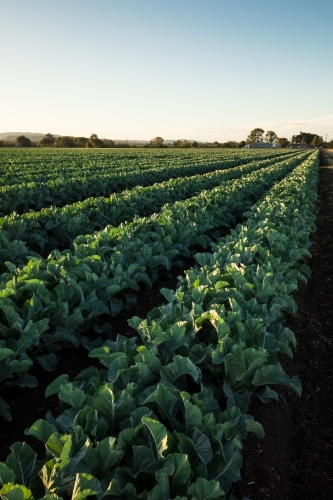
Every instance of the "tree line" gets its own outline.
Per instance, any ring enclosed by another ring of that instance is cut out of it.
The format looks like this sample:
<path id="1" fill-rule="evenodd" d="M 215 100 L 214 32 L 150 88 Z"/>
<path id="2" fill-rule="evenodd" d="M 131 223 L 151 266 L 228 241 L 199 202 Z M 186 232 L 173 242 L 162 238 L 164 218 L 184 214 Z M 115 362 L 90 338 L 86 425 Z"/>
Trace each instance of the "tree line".
<path id="1" fill-rule="evenodd" d="M 128 145 L 124 144 L 115 144 L 115 142 L 109 139 L 99 139 L 96 134 L 91 134 L 90 138 L 69 136 L 63 136 L 55 137 L 52 133 L 47 133 L 40 141 L 34 142 L 27 137 L 23 135 L 18 136 L 15 141 L 0 141 L 0 146 L 15 147 L 25 147 L 54 148 L 92 148 L 125 147 Z"/>
<path id="2" fill-rule="evenodd" d="M 165 143 L 163 138 L 158 136 L 152 139 L 147 143 L 143 143 L 116 142 L 110 139 L 101 139 L 95 134 L 91 134 L 90 138 L 83 137 L 65 136 L 55 137 L 52 133 L 47 133 L 40 141 L 34 142 L 27 137 L 23 135 L 18 136 L 15 141 L 0 141 L 0 147 L 19 147 L 58 148 L 119 148 L 132 147 L 155 148 L 199 148 L 206 147 L 237 148 L 241 148 L 245 146 L 245 141 L 230 141 L 221 143 L 217 142 L 203 142 L 183 140 L 177 140 L 170 143 Z"/>
<path id="3" fill-rule="evenodd" d="M 0 147 L 28 147 L 51 148 L 115 148 L 134 147 L 157 148 L 242 148 L 253 142 L 260 142 L 268 144 L 275 142 L 279 143 L 282 148 L 290 146 L 301 146 L 324 147 L 333 148 L 333 139 L 329 142 L 323 141 L 323 137 L 310 133 L 301 132 L 297 135 L 293 135 L 290 141 L 284 137 L 279 138 L 274 131 L 269 131 L 265 132 L 262 128 L 255 128 L 250 133 L 245 141 L 209 142 L 203 142 L 183 140 L 177 140 L 170 143 L 165 143 L 164 139 L 158 136 L 152 139 L 148 143 L 144 144 L 117 143 L 110 139 L 101 139 L 95 134 L 91 134 L 89 138 L 84 137 L 64 136 L 55 137 L 52 133 L 47 133 L 40 141 L 34 142 L 27 137 L 23 135 L 18 136 L 15 141 L 0 141 Z"/>
<path id="4" fill-rule="evenodd" d="M 142 147 L 149 148 L 166 148 L 170 147 L 175 148 L 203 148 L 210 147 L 214 148 L 218 147 L 223 148 L 243 148 L 246 144 L 244 140 L 239 142 L 235 141 L 231 141 L 220 143 L 216 141 L 212 142 L 203 142 L 183 140 L 177 140 L 167 144 L 165 143 L 163 138 L 159 137 L 155 137 L 154 139 L 151 139 L 151 141 Z"/>
<path id="5" fill-rule="evenodd" d="M 292 135 L 290 142 L 286 137 L 279 138 L 274 131 L 269 131 L 265 132 L 262 128 L 254 128 L 250 133 L 246 140 L 247 145 L 252 142 L 261 142 L 269 144 L 276 142 L 280 144 L 284 148 L 290 146 L 302 146 L 321 147 L 319 146 L 328 147 L 333 147 L 333 139 L 329 142 L 324 142 L 323 137 L 316 134 L 301 132 L 297 135 Z"/>

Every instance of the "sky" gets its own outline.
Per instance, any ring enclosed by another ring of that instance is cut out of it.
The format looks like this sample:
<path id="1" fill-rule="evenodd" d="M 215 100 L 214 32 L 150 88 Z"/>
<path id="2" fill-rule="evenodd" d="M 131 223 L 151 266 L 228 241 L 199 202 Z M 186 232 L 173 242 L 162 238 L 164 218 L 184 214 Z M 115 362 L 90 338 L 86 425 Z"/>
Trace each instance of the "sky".
<path id="1" fill-rule="evenodd" d="M 333 140 L 333 0 L 280 0 L 276 2 L 259 0 L 0 0 L 0 132 L 36 132 L 89 137 L 92 132 L 102 138 L 138 140 L 149 140 L 154 137 L 208 141 L 244 140 L 254 127 L 275 131 L 279 137 L 289 137 L 301 131 L 315 133 Z"/>

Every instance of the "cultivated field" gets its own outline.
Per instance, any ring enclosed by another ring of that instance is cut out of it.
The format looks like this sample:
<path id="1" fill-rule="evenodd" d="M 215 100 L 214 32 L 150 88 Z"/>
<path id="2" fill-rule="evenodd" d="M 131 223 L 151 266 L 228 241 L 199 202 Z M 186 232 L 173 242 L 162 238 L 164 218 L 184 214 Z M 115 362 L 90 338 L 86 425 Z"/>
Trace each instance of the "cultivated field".
<path id="1" fill-rule="evenodd" d="M 309 251 L 315 230 L 319 151 L 271 150 L 17 150 L 4 149 L 0 151 L 0 237 L 0 441 L 0 494 L 3 498 L 42 499 L 102 497 L 136 499 L 214 499 L 234 498 L 241 476 L 243 445 L 250 464 L 248 440 L 265 437 L 265 411 L 255 420 L 252 415 L 267 402 L 278 407 L 279 394 L 301 394 L 301 382 L 284 360 L 292 358 L 296 343 L 291 317 L 298 311 L 292 293 L 310 277 Z M 241 493 L 256 494 L 246 488 L 257 477 L 255 468 L 246 470 Z"/>

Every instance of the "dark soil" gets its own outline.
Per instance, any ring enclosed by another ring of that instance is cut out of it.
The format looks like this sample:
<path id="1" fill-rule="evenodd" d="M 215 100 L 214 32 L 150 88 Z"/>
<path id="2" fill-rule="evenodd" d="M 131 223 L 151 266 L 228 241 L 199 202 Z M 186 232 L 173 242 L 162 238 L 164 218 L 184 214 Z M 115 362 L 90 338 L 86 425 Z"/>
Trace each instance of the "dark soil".
<path id="1" fill-rule="evenodd" d="M 332 161 L 324 151 L 321 155 L 321 163 L 318 188 L 318 205 L 317 232 L 313 235 L 312 258 L 308 263 L 312 269 L 312 275 L 307 285 L 301 284 L 294 297 L 298 305 L 298 313 L 296 317 L 287 316 L 286 325 L 296 333 L 298 344 L 293 360 L 281 359 L 283 366 L 290 376 L 297 375 L 301 380 L 303 391 L 301 398 L 286 390 L 279 390 L 280 402 L 268 405 L 253 403 L 250 409 L 250 414 L 263 424 L 266 434 L 264 439 L 260 440 L 252 436 L 247 440 L 243 451 L 244 465 L 242 472 L 242 482 L 234 488 L 234 493 L 240 498 L 246 496 L 253 500 L 265 499 L 276 500 L 331 500 L 333 496 L 333 405 L 332 401 L 333 387 L 333 268 L 332 264 L 333 250 L 333 172 Z"/>

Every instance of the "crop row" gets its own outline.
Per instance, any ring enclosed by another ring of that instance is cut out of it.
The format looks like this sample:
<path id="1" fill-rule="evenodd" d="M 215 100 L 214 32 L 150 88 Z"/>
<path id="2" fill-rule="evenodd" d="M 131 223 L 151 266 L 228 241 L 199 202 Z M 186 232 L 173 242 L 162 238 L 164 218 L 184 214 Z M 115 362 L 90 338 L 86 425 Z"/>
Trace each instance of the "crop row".
<path id="1" fill-rule="evenodd" d="M 146 186 L 172 178 L 202 174 L 216 170 L 233 167 L 250 162 L 257 158 L 263 159 L 271 157 L 274 153 L 263 155 L 234 157 L 230 155 L 217 161 L 210 159 L 198 162 L 185 164 L 179 162 L 161 167 L 155 167 L 153 162 L 150 168 L 143 170 L 126 170 L 113 172 L 106 168 L 103 174 L 98 168 L 95 172 L 81 173 L 78 169 L 76 176 L 71 178 L 58 178 L 44 182 L 29 182 L 29 173 L 25 171 L 26 177 L 21 183 L 7 186 L 0 186 L 0 215 L 2 216 L 13 212 L 22 213 L 26 212 L 30 209 L 38 210 L 43 207 L 52 205 L 61 206 L 81 200 L 91 196 L 105 196 L 115 192 L 119 192 L 125 189 L 130 189 L 137 186 Z"/>
<path id="2" fill-rule="evenodd" d="M 247 165 L 192 176 L 179 179 L 173 179 L 151 186 L 134 188 L 107 197 L 89 198 L 83 201 L 61 207 L 45 208 L 38 212 L 31 211 L 23 215 L 12 214 L 0 219 L 1 236 L 0 241 L 0 271 L 4 273 L 6 260 L 18 265 L 25 263 L 28 256 L 46 255 L 55 248 L 62 250 L 72 247 L 72 240 L 80 234 L 88 234 L 101 229 L 108 225 L 116 226 L 123 222 L 132 220 L 135 215 L 146 216 L 158 211 L 166 204 L 192 197 L 202 191 L 211 189 L 228 180 L 237 178 L 264 167 L 275 164 L 280 160 L 274 157 L 267 160 L 249 162 Z M 297 158 L 305 157 L 302 152 Z"/>
<path id="3" fill-rule="evenodd" d="M 115 227 L 109 227 L 93 235 L 80 236 L 74 240 L 74 250 L 65 252 L 53 251 L 47 259 L 32 258 L 25 266 L 17 268 L 13 264 L 7 263 L 10 272 L 3 274 L 0 289 L 0 330 L 1 334 L 0 349 L 4 353 L 0 373 L 4 388 L 14 385 L 33 387 L 37 384 L 36 379 L 27 373 L 32 363 L 26 352 L 34 351 L 33 359 L 50 372 L 57 363 L 56 353 L 64 342 L 70 342 L 77 346 L 81 342 L 89 349 L 101 343 L 100 337 L 92 343 L 83 333 L 93 326 L 98 333 L 110 333 L 110 322 L 100 323 L 99 316 L 116 316 L 124 306 L 131 307 L 137 302 L 133 291 L 138 291 L 141 284 L 150 287 L 162 270 L 169 269 L 172 263 L 184 255 L 189 255 L 191 247 L 198 245 L 205 247 L 212 239 L 205 233 L 232 226 L 243 213 L 278 180 L 283 177 L 300 162 L 299 158 L 292 158 L 273 166 L 267 167 L 236 180 L 226 182 L 222 186 L 189 199 L 166 207 L 163 211 L 148 218 L 135 218 L 133 222 Z M 0 411 L 3 415 L 8 415 L 8 409 L 3 401 Z"/>
<path id="4" fill-rule="evenodd" d="M 80 500 L 95 494 L 99 500 L 105 497 L 156 500 L 187 500 L 224 499 L 233 482 L 240 479 L 242 441 L 250 431 L 263 436 L 262 426 L 246 413 L 252 396 L 266 403 L 277 398 L 277 393 L 269 386 L 281 384 L 301 393 L 298 377 L 289 378 L 278 363 L 277 354 L 282 353 L 292 356 L 291 346 L 296 345 L 293 333 L 283 325 L 283 311 L 295 312 L 295 303 L 289 294 L 296 288 L 298 280 L 306 280 L 308 269 L 303 262 L 309 255 L 309 236 L 314 230 L 318 153 L 314 152 L 311 157 L 270 190 L 264 200 L 256 204 L 248 214 L 247 224 L 239 225 L 231 234 L 214 245 L 214 253 L 196 255 L 201 268 L 192 268 L 181 281 L 176 291 L 163 290 L 169 304 L 151 311 L 146 320 L 135 317 L 129 322 L 141 336 L 141 345 L 137 346 L 135 341 L 121 336 L 90 352 L 90 357 L 99 359 L 106 369 L 87 368 L 71 383 L 65 374 L 55 380 L 46 391 L 46 395 L 59 394 L 60 414 L 56 419 L 50 412 L 44 420 L 38 420 L 25 433 L 45 443 L 45 458 L 39 460 L 31 447 L 24 443 L 14 443 L 5 464 L 1 465 L 0 479 L 4 484 L 0 494 L 23 498 L 50 499 L 70 498 Z"/>
<path id="5" fill-rule="evenodd" d="M 198 164 L 220 163 L 230 159 L 240 159 L 256 155 L 257 159 L 265 158 L 267 154 L 280 156 L 292 154 L 292 151 L 285 150 L 273 151 L 252 151 L 236 150 L 232 151 L 220 150 L 200 150 L 193 152 L 174 150 L 161 151 L 162 150 L 140 150 L 128 152 L 116 150 L 87 151 L 83 150 L 67 150 L 59 152 L 55 150 L 34 150 L 29 153 L 25 150 L 0 150 L 0 186 L 6 186 L 26 182 L 44 182 L 61 178 L 69 179 L 84 175 L 104 174 L 108 171 L 115 172 L 144 171 L 151 168 L 169 167 L 178 165 L 187 166 Z"/>

